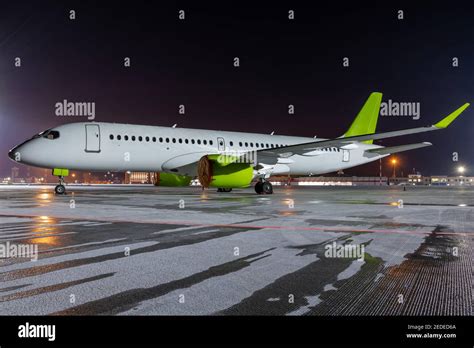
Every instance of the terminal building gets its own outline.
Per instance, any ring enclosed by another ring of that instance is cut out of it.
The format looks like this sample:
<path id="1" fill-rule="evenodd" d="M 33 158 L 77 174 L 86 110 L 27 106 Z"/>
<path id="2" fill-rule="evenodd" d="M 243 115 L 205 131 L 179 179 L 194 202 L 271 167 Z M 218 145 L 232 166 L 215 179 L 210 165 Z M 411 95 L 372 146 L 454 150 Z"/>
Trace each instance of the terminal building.
<path id="1" fill-rule="evenodd" d="M 282 186 L 375 186 L 400 185 L 435 186 L 474 186 L 474 176 L 465 176 L 461 175 L 455 176 L 440 175 L 426 176 L 419 174 L 410 174 L 406 177 L 368 176 L 346 176 L 342 175 L 326 176 L 293 177 L 283 176 L 278 176 L 269 178 L 273 185 Z M 105 184 L 109 183 L 120 184 L 153 184 L 155 180 L 155 173 L 151 172 L 126 172 L 124 176 L 108 172 L 107 174 L 98 176 L 91 173 L 83 172 L 85 173 L 72 174 L 68 182 L 72 183 L 93 184 Z M 50 171 L 46 169 L 40 169 L 33 173 L 27 173 L 26 177 L 20 177 L 19 168 L 13 166 L 10 177 L 0 178 L 0 184 L 42 184 L 54 182 L 56 178 L 51 176 Z M 196 179 L 191 181 L 192 186 L 200 185 L 199 181 Z"/>
<path id="2" fill-rule="evenodd" d="M 308 177 L 291 179 L 290 183 L 291 185 L 314 186 L 370 186 L 393 185 L 439 186 L 469 186 L 474 185 L 474 177 L 464 176 L 448 176 L 444 175 L 424 176 L 417 174 L 411 174 L 406 177 L 359 177 L 355 176 L 349 177 L 327 177 L 323 176 L 315 177 Z M 284 182 L 289 180 L 287 179 L 281 180 L 279 178 L 275 181 Z"/>
<path id="3" fill-rule="evenodd" d="M 430 186 L 469 186 L 474 185 L 474 177 L 464 176 L 448 176 L 444 175 L 426 176 L 419 174 L 411 174 L 406 177 L 368 176 L 364 177 L 352 176 L 320 176 L 308 177 L 290 178 L 286 176 L 273 177 L 269 179 L 273 185 L 282 186 L 288 185 L 303 186 L 360 186 L 405 185 Z M 125 184 L 153 184 L 154 173 L 144 172 L 133 172 L 125 174 Z M 191 185 L 199 185 L 198 180 L 193 180 Z"/>

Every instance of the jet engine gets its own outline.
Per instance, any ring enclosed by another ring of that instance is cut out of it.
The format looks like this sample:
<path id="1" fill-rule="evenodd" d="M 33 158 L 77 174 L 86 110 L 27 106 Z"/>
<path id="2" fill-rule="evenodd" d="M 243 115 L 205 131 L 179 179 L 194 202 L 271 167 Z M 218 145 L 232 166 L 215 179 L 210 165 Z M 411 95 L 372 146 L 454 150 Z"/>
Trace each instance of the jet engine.
<path id="1" fill-rule="evenodd" d="M 175 187 L 180 186 L 189 186 L 190 182 L 191 182 L 192 178 L 188 176 L 175 174 L 171 173 L 161 172 L 156 172 L 153 176 L 152 181 L 155 186 Z"/>
<path id="2" fill-rule="evenodd" d="M 236 163 L 237 159 L 235 156 L 219 155 L 208 155 L 202 157 L 199 161 L 197 171 L 199 181 L 203 187 L 230 188 L 237 188 L 249 186 L 253 178 L 253 169 L 251 164 L 247 163 Z"/>

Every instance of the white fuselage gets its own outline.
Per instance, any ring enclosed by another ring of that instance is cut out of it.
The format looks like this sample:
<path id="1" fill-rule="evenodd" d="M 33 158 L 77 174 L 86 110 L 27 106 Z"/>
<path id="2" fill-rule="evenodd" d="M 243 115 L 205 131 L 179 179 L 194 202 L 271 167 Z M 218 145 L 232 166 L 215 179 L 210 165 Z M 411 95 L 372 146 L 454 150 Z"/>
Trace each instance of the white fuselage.
<path id="1" fill-rule="evenodd" d="M 74 170 L 103 171 L 127 171 L 174 172 L 178 174 L 195 175 L 193 166 L 185 166 L 205 155 L 223 153 L 244 153 L 269 148 L 312 142 L 324 139 L 251 133 L 165 127 L 95 122 L 63 124 L 50 130 L 55 131 L 54 136 L 45 137 L 38 135 L 11 150 L 10 157 L 21 163 L 39 167 L 52 168 L 64 168 Z M 386 156 L 367 152 L 364 150 L 381 147 L 375 144 L 355 143 L 345 148 L 323 148 L 301 155 L 292 155 L 286 158 L 279 158 L 277 164 L 272 163 L 272 174 L 311 175 L 327 173 L 367 163 Z"/>

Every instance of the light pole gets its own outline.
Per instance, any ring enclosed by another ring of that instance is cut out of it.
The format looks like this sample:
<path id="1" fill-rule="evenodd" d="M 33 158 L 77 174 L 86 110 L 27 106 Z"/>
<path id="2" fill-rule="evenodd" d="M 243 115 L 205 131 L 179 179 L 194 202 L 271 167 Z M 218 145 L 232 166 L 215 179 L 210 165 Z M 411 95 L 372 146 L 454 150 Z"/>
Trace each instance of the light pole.
<path id="1" fill-rule="evenodd" d="M 391 161 L 391 162 L 393 165 L 393 176 L 391 177 L 395 178 L 396 176 L 396 167 L 397 161 L 394 157 Z"/>
<path id="2" fill-rule="evenodd" d="M 463 175 L 466 170 L 467 169 L 463 166 L 459 166 L 457 169 L 457 170 L 461 177 L 462 175 L 463 177 Z"/>
<path id="3" fill-rule="evenodd" d="M 381 187 L 382 183 L 382 160 L 380 157 L 379 162 L 379 184 Z"/>

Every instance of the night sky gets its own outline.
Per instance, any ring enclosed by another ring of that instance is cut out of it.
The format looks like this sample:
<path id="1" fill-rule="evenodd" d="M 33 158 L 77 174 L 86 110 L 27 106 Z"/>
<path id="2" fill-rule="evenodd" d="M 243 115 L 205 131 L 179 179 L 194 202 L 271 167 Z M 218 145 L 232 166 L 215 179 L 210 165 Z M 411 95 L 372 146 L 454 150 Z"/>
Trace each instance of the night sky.
<path id="1" fill-rule="evenodd" d="M 336 137 L 344 133 L 370 93 L 375 90 L 384 93 L 384 100 L 421 103 L 421 118 L 415 121 L 409 117 L 379 117 L 377 132 L 431 125 L 466 102 L 472 102 L 474 91 L 474 7 L 453 2 L 440 4 L 396 2 L 381 6 L 380 2 L 322 5 L 318 1 L 311 7 L 291 1 L 277 5 L 270 2 L 223 2 L 219 5 L 167 1 L 165 5 L 150 6 L 150 2 L 94 2 L 0 1 L 0 175 L 7 177 L 13 164 L 6 155 L 10 148 L 42 130 L 67 122 L 87 121 L 86 117 L 57 117 L 54 104 L 63 100 L 96 102 L 96 121 L 132 123 L 153 125 L 230 130 L 307 136 Z M 474 110 L 472 105 L 448 130 L 387 140 L 380 144 L 391 145 L 423 141 L 433 141 L 433 147 L 403 153 L 398 156 L 405 175 L 415 168 L 423 174 L 453 174 L 452 152 L 459 152 L 459 162 L 467 166 L 468 174 L 474 174 L 474 155 L 472 129 L 474 125 Z M 378 175 L 378 162 L 346 171 L 355 175 Z M 342 57 L 350 57 L 350 67 L 342 67 Z M 185 104 L 186 115 L 178 114 L 178 104 Z M 124 57 L 131 57 L 131 68 L 124 67 Z M 240 68 L 233 67 L 233 57 L 240 57 Z M 295 105 L 295 115 L 288 115 L 288 104 Z M 185 9 L 185 21 L 178 20 L 178 12 Z M 76 20 L 69 20 L 70 9 L 76 10 Z M 289 9 L 295 10 L 295 20 L 288 20 Z M 459 58 L 459 67 L 452 67 L 453 56 Z M 404 20 L 397 19 L 399 9 L 404 11 Z M 20 57 L 22 66 L 15 67 L 15 57 Z M 387 162 L 385 175 L 391 173 Z"/>

